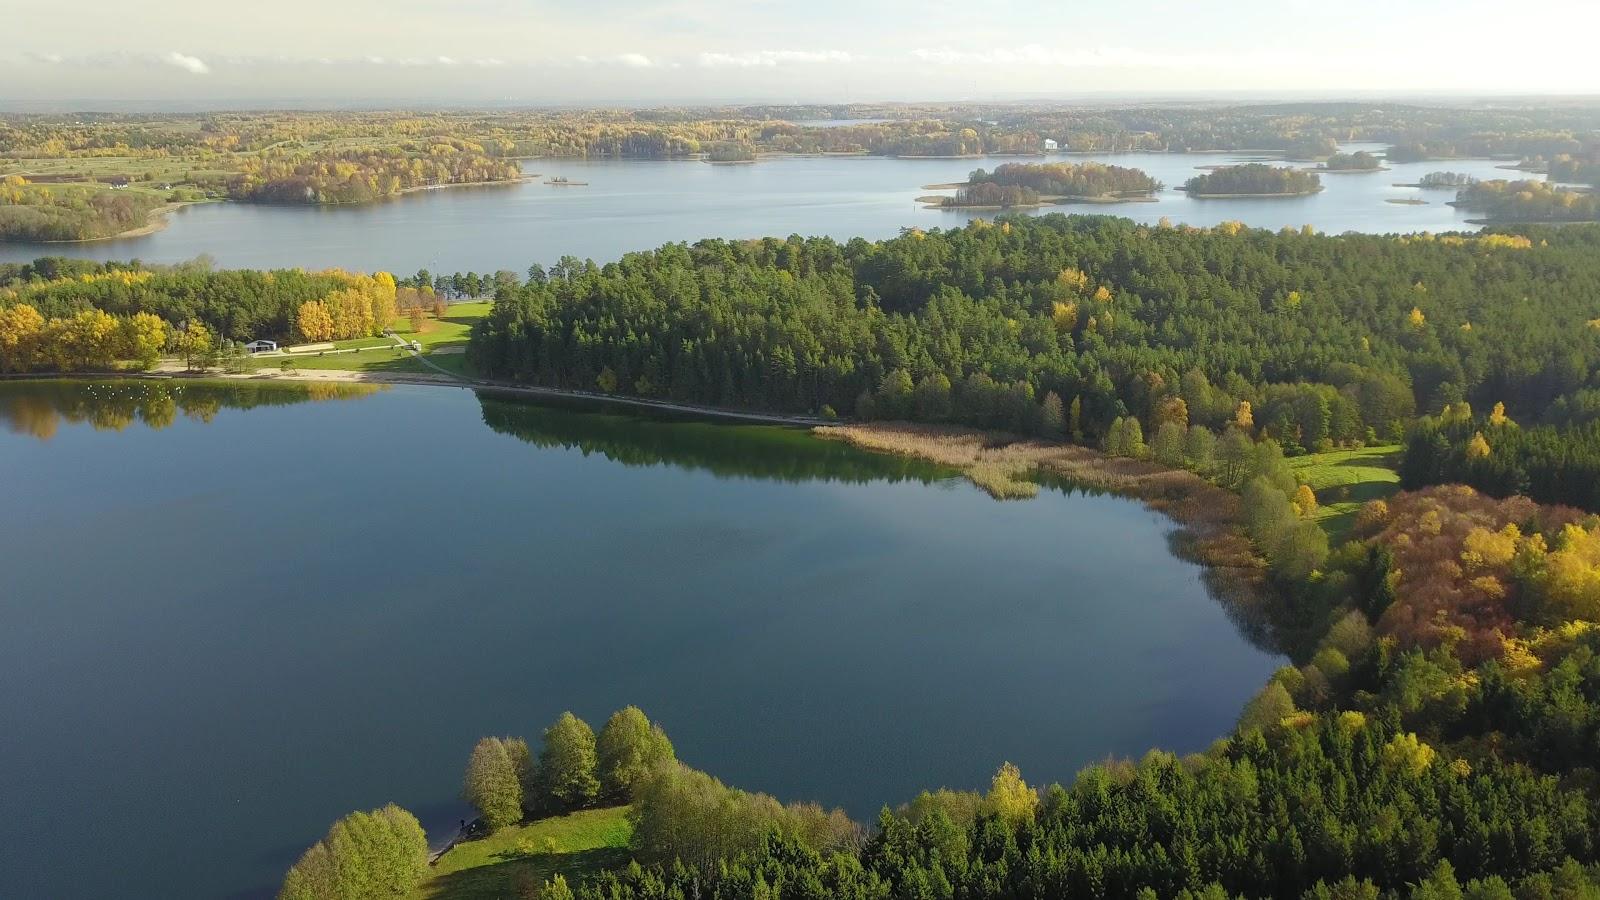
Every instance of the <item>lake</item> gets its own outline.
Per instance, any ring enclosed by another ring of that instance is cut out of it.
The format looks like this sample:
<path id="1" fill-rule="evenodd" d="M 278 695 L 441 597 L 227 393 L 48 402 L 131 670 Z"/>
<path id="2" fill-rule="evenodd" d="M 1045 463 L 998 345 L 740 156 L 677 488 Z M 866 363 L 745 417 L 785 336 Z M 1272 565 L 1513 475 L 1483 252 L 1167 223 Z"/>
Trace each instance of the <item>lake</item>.
<path id="1" fill-rule="evenodd" d="M 416 812 L 435 839 L 468 814 L 456 798 L 469 749 L 482 734 L 537 735 L 565 708 L 599 727 L 612 710 L 633 702 L 666 726 L 682 759 L 738 786 L 845 807 L 859 820 L 935 786 L 978 790 L 1009 759 L 1034 783 L 1070 779 L 1085 763 L 1155 747 L 1198 752 L 1225 732 L 1282 658 L 1251 643 L 1204 587 L 1199 568 L 1169 554 L 1170 521 L 1127 499 L 1048 488 L 1032 501 L 997 502 L 946 469 L 820 440 L 801 430 L 537 405 L 448 387 L 68 381 L 0 382 L 0 464 L 8 513 L 0 519 L 0 779 L 6 786 L 0 896 L 270 896 L 284 869 L 342 813 L 394 801 Z"/>
<path id="2" fill-rule="evenodd" d="M 141 238 L 85 244 L 0 244 L 0 262 L 18 262 L 51 255 L 173 263 L 208 254 L 224 267 L 386 270 L 400 273 L 510 270 L 521 272 L 534 262 L 548 265 L 567 254 L 609 262 L 627 252 L 707 237 L 745 238 L 796 234 L 877 239 L 894 236 L 902 227 L 958 227 L 979 213 L 924 208 L 915 202 L 924 185 L 963 181 L 971 170 L 1032 159 L 896 159 L 876 157 L 775 157 L 747 165 L 713 165 L 698 161 L 529 160 L 523 168 L 542 177 L 538 183 L 425 191 L 374 204 L 343 207 L 313 207 L 211 204 L 180 209 L 165 230 Z M 1273 229 L 1311 224 L 1327 233 L 1476 230 L 1468 214 L 1445 204 L 1455 193 L 1394 187 L 1433 171 L 1457 171 L 1483 178 L 1543 178 L 1498 168 L 1504 164 L 1483 159 L 1394 164 L 1391 171 L 1323 175 L 1324 192 L 1300 198 L 1193 199 L 1174 189 L 1205 166 L 1241 161 L 1225 154 L 1147 154 L 1051 155 L 1052 162 L 1093 160 L 1143 169 L 1167 185 L 1157 202 L 1053 207 L 1044 211 L 1104 213 L 1155 223 L 1164 217 L 1198 226 L 1233 220 Z M 558 186 L 541 183 L 554 175 L 589 184 Z M 1421 207 L 1388 202 L 1409 196 L 1430 201 Z M 1343 150 L 1383 150 L 1383 145 L 1349 144 Z"/>

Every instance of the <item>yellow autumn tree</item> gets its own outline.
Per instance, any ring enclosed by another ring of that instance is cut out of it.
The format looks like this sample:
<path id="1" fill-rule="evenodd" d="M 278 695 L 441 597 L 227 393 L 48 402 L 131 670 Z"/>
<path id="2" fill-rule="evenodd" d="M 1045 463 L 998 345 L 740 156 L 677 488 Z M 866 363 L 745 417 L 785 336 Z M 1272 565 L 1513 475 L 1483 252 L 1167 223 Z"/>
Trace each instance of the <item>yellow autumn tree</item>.
<path id="1" fill-rule="evenodd" d="M 1076 328 L 1078 320 L 1078 307 L 1076 303 L 1059 301 L 1054 301 L 1052 305 L 1052 318 L 1057 331 L 1061 333 L 1068 333 Z"/>
<path id="2" fill-rule="evenodd" d="M 1475 433 L 1466 448 L 1466 455 L 1471 459 L 1482 459 L 1487 458 L 1492 454 L 1492 449 L 1481 431 Z"/>
<path id="3" fill-rule="evenodd" d="M 0 309 L 0 372 L 25 372 L 34 367 L 38 339 L 45 326 L 45 319 L 35 308 L 24 303 Z"/>
<path id="4" fill-rule="evenodd" d="M 334 322 L 327 306 L 320 301 L 306 301 L 299 307 L 296 317 L 296 328 L 304 341 L 315 342 L 332 340 L 334 335 Z"/>
<path id="5" fill-rule="evenodd" d="M 1314 492 L 1309 485 L 1301 484 L 1295 492 L 1292 503 L 1296 511 L 1301 518 L 1311 518 L 1315 516 L 1318 510 L 1318 502 Z"/>
<path id="6" fill-rule="evenodd" d="M 1420 330 L 1426 325 L 1426 317 L 1420 307 L 1414 306 L 1408 316 L 1408 324 L 1414 330 Z"/>
<path id="7" fill-rule="evenodd" d="M 1537 589 L 1542 598 L 1547 618 L 1554 621 L 1600 621 L 1600 527 L 1586 529 L 1576 524 L 1568 524 L 1563 529 L 1554 549 L 1545 556 L 1543 569 L 1538 578 Z"/>
<path id="8" fill-rule="evenodd" d="M 1065 291 L 1073 295 L 1081 295 L 1086 293 L 1089 279 L 1086 273 L 1076 268 L 1070 267 L 1062 270 L 1058 275 L 1056 280 L 1058 285 Z"/>
<path id="9" fill-rule="evenodd" d="M 1494 426 L 1499 427 L 1514 424 L 1509 418 L 1506 413 L 1504 402 L 1497 402 L 1493 408 L 1489 418 L 1489 423 Z"/>
<path id="10" fill-rule="evenodd" d="M 1238 405 L 1231 421 L 1231 425 L 1247 432 L 1251 431 L 1254 427 L 1253 411 L 1251 403 L 1247 400 L 1241 400 Z"/>
<path id="11" fill-rule="evenodd" d="M 1436 751 L 1429 745 L 1421 741 L 1415 733 L 1398 734 L 1383 747 L 1382 756 L 1385 765 L 1392 769 L 1403 772 L 1412 777 L 1419 777 L 1430 767 L 1436 756 Z"/>
<path id="12" fill-rule="evenodd" d="M 322 302 L 326 307 L 333 323 L 332 332 L 333 339 L 342 340 L 368 336 L 374 333 L 374 319 L 370 297 L 357 286 L 334 291 L 323 298 Z"/>
<path id="13" fill-rule="evenodd" d="M 1481 527 L 1473 528 L 1463 540 L 1461 558 L 1464 568 L 1470 571 L 1487 568 L 1499 569 L 1508 566 L 1514 558 L 1522 538 L 1521 532 L 1515 524 L 1507 524 L 1502 530 L 1494 531 Z"/>
<path id="14" fill-rule="evenodd" d="M 209 361 L 212 345 L 212 339 L 209 331 L 203 323 L 191 320 L 179 335 L 178 348 L 183 355 L 187 366 L 191 369 L 203 368 Z"/>
<path id="15" fill-rule="evenodd" d="M 1002 819 L 1012 824 L 1033 820 L 1039 801 L 1037 793 L 1025 783 L 1018 768 L 1010 762 L 1005 762 L 995 775 L 986 798 L 987 805 Z"/>
<path id="16" fill-rule="evenodd" d="M 158 316 L 147 312 L 139 312 L 121 322 L 122 355 L 136 363 L 140 368 L 149 369 L 158 362 L 167 340 L 168 324 Z"/>

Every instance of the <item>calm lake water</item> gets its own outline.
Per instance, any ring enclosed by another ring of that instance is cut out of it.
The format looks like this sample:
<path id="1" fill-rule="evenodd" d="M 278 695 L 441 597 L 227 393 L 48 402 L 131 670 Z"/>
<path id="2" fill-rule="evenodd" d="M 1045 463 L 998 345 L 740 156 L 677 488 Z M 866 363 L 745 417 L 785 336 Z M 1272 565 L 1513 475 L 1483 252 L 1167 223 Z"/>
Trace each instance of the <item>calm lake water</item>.
<path id="1" fill-rule="evenodd" d="M 706 237 L 745 238 L 796 234 L 877 239 L 892 236 L 904 227 L 952 227 L 966 224 L 976 213 L 923 208 L 915 202 L 924 185 L 962 181 L 973 168 L 991 168 L 1018 159 L 924 160 L 840 157 L 770 158 L 750 165 L 713 165 L 698 161 L 532 160 L 523 165 L 530 172 L 588 182 L 586 186 L 555 186 L 539 183 L 420 192 L 378 204 L 330 208 L 213 204 L 186 208 L 173 216 L 168 229 L 142 238 L 86 244 L 0 244 L 0 262 L 27 261 L 47 254 L 171 263 L 209 254 L 225 267 L 290 267 L 431 272 L 525 270 L 534 261 L 547 265 L 568 254 L 603 261 L 672 241 L 693 241 Z M 1475 159 L 1395 165 L 1387 172 L 1323 175 L 1324 192 L 1306 197 L 1196 200 L 1174 189 L 1205 166 L 1238 162 L 1234 156 L 1197 154 L 1057 155 L 1049 159 L 1071 162 L 1095 160 L 1144 169 L 1168 186 L 1155 203 L 1053 207 L 1044 211 L 1107 213 L 1153 223 L 1164 217 L 1200 226 L 1231 220 L 1273 229 L 1310 224 L 1327 233 L 1477 230 L 1464 220 L 1472 216 L 1447 205 L 1455 193 L 1393 187 L 1438 170 L 1458 171 L 1482 178 L 1543 178 L 1499 169 L 1500 163 Z M 1426 206 L 1396 205 L 1387 199 L 1425 198 Z M 1352 144 L 1344 149 L 1383 150 L 1382 145 Z"/>
<path id="2" fill-rule="evenodd" d="M 1048 488 L 1032 501 L 999 503 L 942 469 L 818 440 L 803 431 L 539 406 L 448 388 L 54 382 L 0 383 L 0 461 L 7 510 L 0 522 L 0 773 L 8 807 L 0 822 L 0 896 L 259 896 L 338 815 L 395 801 L 415 811 L 436 837 L 467 813 L 455 798 L 467 752 L 481 734 L 536 734 L 569 707 L 598 727 L 612 710 L 633 702 L 666 725 L 682 759 L 743 787 L 845 807 L 861 819 L 926 787 L 981 788 L 1003 760 L 1015 761 L 1031 781 L 1068 780 L 1086 762 L 1158 747 L 1196 752 L 1225 732 L 1280 659 L 1250 643 L 1203 587 L 1199 569 L 1168 554 L 1169 522 L 1133 502 Z"/>

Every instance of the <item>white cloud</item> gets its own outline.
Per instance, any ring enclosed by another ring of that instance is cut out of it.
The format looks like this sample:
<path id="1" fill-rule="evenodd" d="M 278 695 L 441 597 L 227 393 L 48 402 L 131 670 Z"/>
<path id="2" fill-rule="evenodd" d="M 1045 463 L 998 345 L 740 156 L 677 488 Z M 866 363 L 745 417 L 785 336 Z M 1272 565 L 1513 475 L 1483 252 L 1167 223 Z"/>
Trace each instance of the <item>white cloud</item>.
<path id="1" fill-rule="evenodd" d="M 657 66 L 657 62 L 650 57 L 639 53 L 626 53 L 618 55 L 603 57 L 594 57 L 586 55 L 580 55 L 573 57 L 573 61 L 580 65 L 589 66 L 616 65 L 631 68 L 653 68 Z"/>
<path id="2" fill-rule="evenodd" d="M 457 60 L 451 57 L 441 55 L 436 58 L 436 62 L 440 65 L 445 66 L 453 66 L 458 64 Z"/>
<path id="3" fill-rule="evenodd" d="M 1159 53 L 1119 47 L 1084 49 L 1049 48 L 1035 43 L 1008 48 L 994 48 L 978 51 L 943 48 L 917 48 L 910 55 L 920 62 L 943 65 L 980 66 L 1024 66 L 1070 68 L 1167 68 L 1248 69 L 1294 62 L 1295 55 L 1272 51 L 1220 54 Z"/>
<path id="4" fill-rule="evenodd" d="M 161 61 L 195 75 L 203 75 L 210 72 L 210 67 L 200 58 L 175 51 L 171 51 L 161 57 Z"/>
<path id="5" fill-rule="evenodd" d="M 782 64 L 799 63 L 850 63 L 854 58 L 848 52 L 833 50 L 811 51 L 789 50 L 761 50 L 736 53 L 714 52 L 703 52 L 698 55 L 697 65 L 708 68 L 731 67 L 751 68 L 756 67 L 775 67 Z"/>

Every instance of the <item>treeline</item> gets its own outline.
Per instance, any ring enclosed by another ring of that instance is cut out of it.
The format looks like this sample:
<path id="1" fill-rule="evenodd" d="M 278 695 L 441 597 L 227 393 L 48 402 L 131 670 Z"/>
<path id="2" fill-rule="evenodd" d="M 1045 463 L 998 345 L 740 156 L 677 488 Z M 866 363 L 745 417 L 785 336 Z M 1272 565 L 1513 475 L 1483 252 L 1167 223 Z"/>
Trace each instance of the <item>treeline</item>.
<path id="1" fill-rule="evenodd" d="M 1466 399 L 1488 405 L 1500 400 L 1536 419 L 1559 398 L 1600 385 L 1600 332 L 1584 324 L 1595 315 L 1590 285 L 1600 284 L 1600 229 L 1537 231 L 1538 245 L 1521 236 L 1391 238 L 1272 233 L 1228 225 L 1210 229 L 1149 228 L 1110 218 L 1045 216 L 904 236 L 879 243 L 800 239 L 670 245 L 602 266 L 570 259 L 500 292 L 494 310 L 472 335 L 470 359 L 485 374 L 559 387 L 603 390 L 724 406 L 944 422 L 1044 434 L 1046 396 L 1079 411 L 1068 432 L 1098 443 L 1117 417 L 1134 416 L 1153 435 L 1162 404 L 1181 399 L 1185 423 L 1221 433 L 1247 401 L 1254 425 L 1293 452 L 1400 437 L 1416 410 L 1435 411 Z"/>
<path id="2" fill-rule="evenodd" d="M 141 311 L 125 317 L 117 317 L 97 309 L 83 310 L 68 317 L 46 318 L 26 303 L 0 308 L 0 373 L 108 371 L 125 362 L 136 369 L 150 369 L 169 345 L 169 328 L 163 318 Z M 179 338 L 201 352 L 210 347 L 210 336 L 196 322 L 196 331 L 185 331 Z M 204 348 L 194 346 L 203 342 Z"/>
<path id="3" fill-rule="evenodd" d="M 979 168 L 970 174 L 968 184 L 973 186 L 986 185 L 1027 188 L 1037 194 L 1089 198 L 1099 198 L 1131 194 L 1150 193 L 1161 189 L 1162 184 L 1141 170 L 1092 162 L 1079 164 L 1050 163 L 1046 164 L 1007 163 L 996 167 L 991 173 Z"/>
<path id="4" fill-rule="evenodd" d="M 1521 427 L 1500 415 L 1478 420 L 1467 414 L 1423 421 L 1409 433 L 1401 474 L 1403 484 L 1410 488 L 1449 483 L 1466 484 L 1499 498 L 1522 494 L 1544 503 L 1567 504 L 1600 513 L 1600 420 L 1590 419 L 1579 425 Z"/>
<path id="5" fill-rule="evenodd" d="M 718 142 L 711 145 L 707 153 L 707 160 L 714 162 L 743 162 L 754 161 L 757 157 L 757 152 L 754 145 L 744 142 Z"/>
<path id="6" fill-rule="evenodd" d="M 1428 173 L 1421 177 L 1419 183 L 1421 187 L 1433 189 L 1466 187 L 1478 183 L 1479 179 L 1473 176 L 1461 173 L 1441 171 Z"/>
<path id="7" fill-rule="evenodd" d="M 1323 158 L 1336 151 L 1339 141 L 1381 141 L 1395 146 L 1390 158 L 1508 155 L 1548 158 L 1585 153 L 1586 141 L 1600 126 L 1600 110 L 1582 105 L 1499 107 L 1492 109 L 1334 103 L 1250 105 L 1080 106 L 1052 103 L 1018 104 L 961 103 L 957 104 L 849 104 L 822 106 L 685 107 L 636 110 L 509 110 L 309 112 L 219 112 L 188 115 L 78 114 L 68 117 L 32 114 L 0 115 L 0 154 L 20 157 L 67 158 L 118 156 L 225 160 L 232 155 L 275 149 L 301 150 L 332 141 L 380 146 L 406 141 L 428 144 L 455 140 L 476 144 L 490 157 L 535 156 L 686 157 L 720 142 L 749 142 L 764 151 L 944 155 L 1039 152 L 1046 137 L 1076 152 L 1271 150 L 1298 159 Z M 840 126 L 811 125 L 808 120 L 866 120 Z"/>
<path id="8" fill-rule="evenodd" d="M 1392 145 L 1385 154 L 1390 160 L 1409 163 L 1433 159 L 1511 157 L 1517 158 L 1550 157 L 1583 152 L 1593 132 L 1592 128 L 1565 130 L 1550 128 L 1555 120 L 1509 112 L 1502 126 L 1503 130 L 1465 133 L 1453 127 L 1432 129 L 1402 128 L 1390 139 Z"/>
<path id="9" fill-rule="evenodd" d="M 295 332 L 306 341 L 326 341 L 379 335 L 392 323 L 399 311 L 398 294 L 395 279 L 388 273 L 380 272 L 375 275 L 341 273 L 334 273 L 345 286 L 330 292 L 319 299 L 303 301 L 295 312 Z M 424 302 L 424 298 L 419 294 L 408 297 L 415 309 Z"/>
<path id="10" fill-rule="evenodd" d="M 1600 220 L 1600 194 L 1581 192 L 1559 188 L 1548 182 L 1527 180 L 1509 181 L 1497 179 L 1470 184 L 1458 192 L 1455 204 L 1463 208 L 1484 212 L 1489 219 L 1512 222 L 1533 222 L 1538 221 L 1575 222 Z"/>
<path id="11" fill-rule="evenodd" d="M 20 176 L 0 177 L 0 241 L 36 242 L 89 240 L 110 237 L 145 225 L 151 212 L 164 202 L 158 197 L 139 191 L 102 189 L 72 186 L 51 188 L 30 184 Z"/>
<path id="12" fill-rule="evenodd" d="M 121 318 L 142 312 L 156 315 L 176 329 L 197 322 L 219 339 L 239 342 L 260 339 L 288 340 L 296 333 L 299 315 L 305 303 L 326 301 L 337 292 L 353 290 L 360 295 L 376 329 L 390 322 L 395 297 L 395 281 L 384 273 L 370 276 L 332 270 L 312 273 L 301 270 L 212 270 L 205 261 L 174 266 L 151 266 L 46 258 L 27 264 L 0 265 L 0 309 L 25 304 L 46 317 L 68 318 L 86 310 L 99 310 Z"/>
<path id="13" fill-rule="evenodd" d="M 954 196 L 944 198 L 941 205 L 952 208 L 973 207 L 985 207 L 1008 208 L 1037 205 L 1040 201 L 1039 193 L 1030 187 L 1019 185 L 1006 185 L 990 182 L 965 185 L 958 189 Z"/>
<path id="14" fill-rule="evenodd" d="M 462 797 L 478 811 L 482 825 L 490 831 L 521 821 L 524 817 L 562 813 L 603 804 L 612 805 L 630 802 L 636 787 L 653 771 L 676 761 L 670 738 L 637 708 L 630 706 L 611 715 L 598 738 L 586 722 L 567 711 L 543 732 L 541 747 L 535 755 L 525 739 L 513 737 L 484 737 L 474 748 L 467 764 Z"/>
<path id="15" fill-rule="evenodd" d="M 238 173 L 227 178 L 226 189 L 229 199 L 251 202 L 305 204 L 358 203 L 378 199 L 420 187 L 507 181 L 522 177 L 516 162 L 491 158 L 459 141 L 429 145 L 342 151 L 325 151 L 307 155 L 280 151 L 239 159 Z"/>
<path id="16" fill-rule="evenodd" d="M 1304 717 L 1237 735 L 1204 756 L 1184 758 L 1154 751 L 1139 762 L 1090 767 L 1069 787 L 1032 788 L 1004 769 L 986 797 L 947 791 L 924 794 L 898 812 L 883 811 L 875 832 L 857 852 L 842 852 L 776 833 L 759 846 L 723 856 L 714 870 L 695 865 L 648 867 L 605 873 L 576 892 L 589 900 L 666 900 L 673 897 L 878 898 L 913 897 L 1303 897 L 1375 898 L 1384 890 L 1415 898 L 1442 896 L 1420 890 L 1474 879 L 1505 896 L 1510 883 L 1565 883 L 1594 888 L 1595 873 L 1567 861 L 1592 859 L 1593 822 L 1583 805 L 1565 802 L 1555 779 L 1512 766 L 1490 764 L 1469 772 L 1428 754 L 1429 748 L 1387 721 L 1352 713 Z"/>
<path id="17" fill-rule="evenodd" d="M 1321 189 L 1320 178 L 1313 172 L 1287 167 L 1279 167 L 1258 163 L 1220 167 L 1210 172 L 1195 176 L 1184 183 L 1184 190 L 1192 196 L 1261 195 L 1283 195 L 1313 193 Z"/>
<path id="18" fill-rule="evenodd" d="M 1546 171 L 1550 181 L 1574 183 L 1588 183 L 1592 185 L 1600 185 L 1600 148 L 1596 148 L 1585 155 L 1560 154 L 1548 161 Z"/>
<path id="19" fill-rule="evenodd" d="M 1324 163 L 1325 168 L 1331 171 L 1371 171 L 1380 169 L 1383 161 L 1377 156 L 1367 151 L 1357 151 L 1353 153 L 1340 152 L 1332 154 Z"/>

